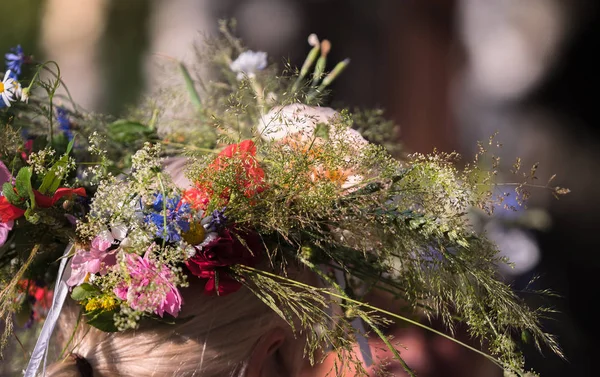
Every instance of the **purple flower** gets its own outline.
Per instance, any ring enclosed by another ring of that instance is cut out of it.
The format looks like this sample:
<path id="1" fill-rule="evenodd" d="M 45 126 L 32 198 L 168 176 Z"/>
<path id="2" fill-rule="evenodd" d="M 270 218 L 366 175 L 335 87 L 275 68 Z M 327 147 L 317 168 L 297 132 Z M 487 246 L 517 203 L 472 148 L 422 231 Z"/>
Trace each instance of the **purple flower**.
<path id="1" fill-rule="evenodd" d="M 20 75 L 22 66 L 24 64 L 26 57 L 21 46 L 17 45 L 16 47 L 10 49 L 11 52 L 5 54 L 6 65 L 6 69 L 13 71 L 16 75 Z"/>
<path id="2" fill-rule="evenodd" d="M 12 182 L 13 178 L 11 173 L 1 160 L 0 162 L 0 186 L 4 184 L 6 182 Z"/>
<path id="3" fill-rule="evenodd" d="M 227 207 L 224 207 L 220 210 L 214 210 L 211 216 L 207 217 L 206 220 L 210 219 L 206 228 L 207 231 L 212 232 L 219 232 L 224 229 L 227 221 L 227 218 L 224 213 Z"/>
<path id="4" fill-rule="evenodd" d="M 152 207 L 155 212 L 147 215 L 145 221 L 153 223 L 157 228 L 156 237 L 163 239 L 167 242 L 177 242 L 181 240 L 181 233 L 189 231 L 190 226 L 189 221 L 189 217 L 191 210 L 190 204 L 181 202 L 180 196 L 164 199 L 162 193 L 157 193 Z"/>
<path id="5" fill-rule="evenodd" d="M 0 247 L 4 245 L 8 238 L 8 234 L 12 229 L 14 225 L 14 220 L 11 220 L 5 223 L 1 222 L 0 223 Z"/>
<path id="6" fill-rule="evenodd" d="M 87 274 L 98 274 L 103 275 L 107 273 L 110 267 L 116 264 L 116 254 L 109 251 L 113 241 L 102 234 L 93 239 L 89 252 L 84 249 L 79 249 L 71 261 L 71 275 L 67 282 L 68 286 L 77 286 L 84 282 Z"/>
<path id="7" fill-rule="evenodd" d="M 113 291 L 119 299 L 126 301 L 132 309 L 147 312 L 152 312 L 162 317 L 166 312 L 176 318 L 181 308 L 182 298 L 175 284 L 175 278 L 171 270 L 165 265 L 159 266 L 149 258 L 149 251 L 142 257 L 134 253 L 130 253 L 125 256 L 125 261 L 126 269 L 129 275 L 129 279 L 120 283 Z"/>

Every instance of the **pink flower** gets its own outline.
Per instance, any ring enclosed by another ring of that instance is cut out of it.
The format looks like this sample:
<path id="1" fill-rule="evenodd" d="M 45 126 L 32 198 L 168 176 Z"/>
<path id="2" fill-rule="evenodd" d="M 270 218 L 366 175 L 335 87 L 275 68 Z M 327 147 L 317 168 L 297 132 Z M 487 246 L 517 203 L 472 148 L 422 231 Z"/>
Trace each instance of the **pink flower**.
<path id="1" fill-rule="evenodd" d="M 12 230 L 15 221 L 11 220 L 7 222 L 0 222 L 0 247 L 3 246 L 8 238 L 9 231 Z"/>
<path id="2" fill-rule="evenodd" d="M 109 268 L 117 263 L 115 254 L 108 251 L 112 241 L 106 239 L 102 234 L 93 240 L 89 251 L 83 249 L 79 249 L 71 261 L 71 275 L 67 282 L 68 286 L 76 286 L 83 283 L 88 273 L 91 274 L 98 274 L 103 275 L 107 273 Z"/>
<path id="3" fill-rule="evenodd" d="M 0 163 L 0 185 L 4 184 L 6 182 L 10 182 L 12 183 L 13 178 L 10 171 L 8 169 L 1 160 Z"/>
<path id="4" fill-rule="evenodd" d="M 9 231 L 13 229 L 14 224 L 14 220 L 10 220 L 5 222 L 0 221 L 0 247 L 3 246 L 8 238 Z M 13 177 L 10 172 L 0 160 L 0 187 L 6 182 L 12 182 Z"/>
<path id="5" fill-rule="evenodd" d="M 135 310 L 153 312 L 163 318 L 164 311 L 176 318 L 181 308 L 182 298 L 174 282 L 174 276 L 170 269 L 165 265 L 159 266 L 153 261 L 149 259 L 149 251 L 142 257 L 133 253 L 126 254 L 125 259 L 126 268 L 130 278 L 120 283 L 113 291 L 119 299 L 126 300 L 130 307 Z"/>

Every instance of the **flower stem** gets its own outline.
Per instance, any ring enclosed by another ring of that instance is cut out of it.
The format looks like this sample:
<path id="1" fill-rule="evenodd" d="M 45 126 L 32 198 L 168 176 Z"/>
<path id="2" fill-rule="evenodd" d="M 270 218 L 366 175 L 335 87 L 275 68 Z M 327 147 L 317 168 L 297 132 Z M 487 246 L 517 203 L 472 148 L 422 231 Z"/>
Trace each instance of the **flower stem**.
<path id="1" fill-rule="evenodd" d="M 340 294 L 321 288 L 311 286 L 270 272 L 257 269 L 244 265 L 240 265 L 239 267 L 248 271 L 271 277 L 271 278 L 283 280 L 302 288 L 308 288 L 312 290 L 318 290 L 336 298 L 341 299 L 365 308 L 373 310 L 411 324 L 424 329 L 449 340 L 485 357 L 501 368 L 505 366 L 497 359 L 492 356 L 485 353 L 444 333 L 419 322 L 403 316 L 369 304 L 355 300 L 345 295 Z"/>

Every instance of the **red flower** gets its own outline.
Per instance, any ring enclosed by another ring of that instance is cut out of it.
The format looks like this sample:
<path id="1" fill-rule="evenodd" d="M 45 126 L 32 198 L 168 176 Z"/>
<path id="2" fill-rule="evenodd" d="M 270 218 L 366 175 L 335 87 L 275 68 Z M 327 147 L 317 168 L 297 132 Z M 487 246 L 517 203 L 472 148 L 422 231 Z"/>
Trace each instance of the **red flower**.
<path id="1" fill-rule="evenodd" d="M 48 301 L 48 296 L 52 297 L 52 291 L 45 287 L 32 280 L 24 279 L 17 282 L 21 292 L 26 292 L 33 299 L 35 303 L 39 303 L 42 309 L 48 309 L 50 305 L 50 301 Z"/>
<path id="2" fill-rule="evenodd" d="M 191 188 L 184 191 L 182 198 L 182 202 L 189 203 L 191 207 L 197 210 L 206 210 L 209 202 L 212 195 L 212 189 L 210 191 L 203 187 L 196 186 Z"/>
<path id="3" fill-rule="evenodd" d="M 33 139 L 28 139 L 24 144 L 23 150 L 21 153 L 22 158 L 26 161 L 31 153 L 33 149 L 33 145 L 34 141 Z"/>
<path id="4" fill-rule="evenodd" d="M 26 328 L 30 328 L 34 323 L 43 319 L 47 316 L 52 301 L 53 291 L 33 280 L 24 279 L 18 282 L 18 288 L 19 294 L 16 299 L 21 306 L 16 318 L 18 324 Z"/>
<path id="5" fill-rule="evenodd" d="M 34 191 L 36 205 L 44 208 L 48 208 L 52 206 L 60 199 L 65 196 L 70 195 L 76 195 L 86 197 L 86 192 L 84 188 L 78 188 L 74 189 L 68 188 L 58 188 L 55 192 L 52 197 L 48 197 L 35 190 Z"/>
<path id="6" fill-rule="evenodd" d="M 266 187 L 264 183 L 264 170 L 260 167 L 256 158 L 256 146 L 252 140 L 245 140 L 238 144 L 231 144 L 221 151 L 215 160 L 211 165 L 211 168 L 217 171 L 224 170 L 232 164 L 237 164 L 240 169 L 236 173 L 236 182 L 243 187 L 245 196 L 249 198 L 263 191 Z"/>
<path id="7" fill-rule="evenodd" d="M 235 292 L 243 285 L 230 276 L 227 268 L 234 265 L 239 264 L 250 266 L 254 266 L 262 254 L 262 244 L 259 236 L 255 233 L 238 234 L 243 238 L 245 245 L 236 237 L 231 235 L 229 231 L 225 229 L 220 236 L 203 247 L 197 249 L 196 255 L 188 260 L 186 264 L 191 273 L 196 276 L 203 279 L 208 279 L 205 286 L 204 293 L 210 295 L 215 293 L 220 296 Z M 218 280 L 218 291 L 217 288 L 217 278 Z"/>
<path id="8" fill-rule="evenodd" d="M 68 188 L 58 188 L 52 197 L 45 196 L 36 190 L 33 190 L 35 197 L 36 205 L 42 208 L 48 208 L 54 205 L 61 198 L 68 195 L 76 195 L 85 197 L 86 193 L 84 188 L 78 188 L 74 189 Z M 17 219 L 25 214 L 25 210 L 11 204 L 4 196 L 0 196 L 0 222 L 6 222 Z"/>
<path id="9" fill-rule="evenodd" d="M 0 222 L 5 223 L 10 222 L 8 221 L 14 220 L 24 215 L 25 211 L 11 204 L 4 196 L 0 196 Z"/>
<path id="10" fill-rule="evenodd" d="M 219 154 L 220 157 L 228 157 L 230 158 L 239 153 L 242 155 L 256 156 L 256 146 L 252 140 L 245 140 L 238 144 L 231 144 L 225 147 Z"/>
<path id="11" fill-rule="evenodd" d="M 211 175 L 230 168 L 233 167 L 235 174 L 235 181 L 239 188 L 248 199 L 265 190 L 266 186 L 264 181 L 265 175 L 264 170 L 260 167 L 256 158 L 256 146 L 252 140 L 245 140 L 238 144 L 231 144 L 224 148 L 206 170 L 202 177 L 195 183 L 195 187 L 187 190 L 184 194 L 184 200 L 189 203 L 196 209 L 206 209 L 207 205 L 214 193 L 211 179 Z M 221 205 L 226 205 L 229 200 L 231 190 L 228 187 L 219 194 L 222 200 Z"/>

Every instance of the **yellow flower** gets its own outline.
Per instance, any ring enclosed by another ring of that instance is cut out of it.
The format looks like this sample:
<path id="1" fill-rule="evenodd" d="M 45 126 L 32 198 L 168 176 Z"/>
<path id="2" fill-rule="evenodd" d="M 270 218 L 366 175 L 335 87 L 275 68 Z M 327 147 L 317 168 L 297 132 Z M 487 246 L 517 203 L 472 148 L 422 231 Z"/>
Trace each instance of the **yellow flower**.
<path id="1" fill-rule="evenodd" d="M 197 245 L 201 243 L 205 240 L 206 231 L 204 227 L 199 223 L 192 222 L 194 223 L 190 223 L 190 227 L 188 231 L 182 234 L 182 238 L 191 245 Z"/>
<path id="2" fill-rule="evenodd" d="M 96 297 L 89 299 L 85 306 L 86 312 L 90 312 L 96 310 L 101 309 L 109 311 L 114 309 L 118 306 L 117 301 L 114 297 L 110 296 L 104 296 L 100 297 Z"/>
<path id="3" fill-rule="evenodd" d="M 85 306 L 85 308 L 86 312 L 90 312 L 101 308 L 101 304 L 99 298 L 92 298 L 90 299 L 89 299 Z"/>

